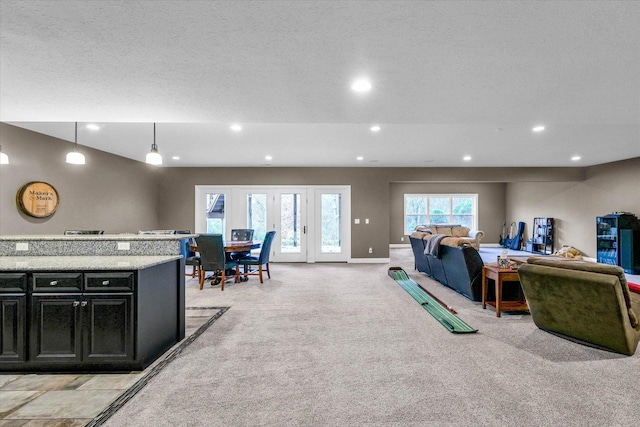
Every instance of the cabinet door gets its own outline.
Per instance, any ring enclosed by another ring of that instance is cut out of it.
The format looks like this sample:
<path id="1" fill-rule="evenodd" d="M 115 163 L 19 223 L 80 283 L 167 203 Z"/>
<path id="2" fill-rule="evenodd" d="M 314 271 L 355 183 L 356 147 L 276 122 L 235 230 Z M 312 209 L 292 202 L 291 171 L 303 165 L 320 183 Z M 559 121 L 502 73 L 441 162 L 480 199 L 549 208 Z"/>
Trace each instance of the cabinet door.
<path id="1" fill-rule="evenodd" d="M 33 294 L 32 300 L 30 351 L 30 360 L 35 361 L 63 361 L 72 362 L 81 360 L 81 309 L 80 304 L 82 295 L 76 294 L 61 295 Z"/>
<path id="2" fill-rule="evenodd" d="M 85 293 L 84 297 L 87 304 L 84 308 L 83 316 L 84 332 L 84 360 L 91 362 L 133 360 L 133 298 L 132 294 L 89 295 Z"/>
<path id="3" fill-rule="evenodd" d="M 0 361 L 24 361 L 26 356 L 25 347 L 25 343 L 26 333 L 25 329 L 26 319 L 26 295 L 7 295 L 0 294 Z"/>

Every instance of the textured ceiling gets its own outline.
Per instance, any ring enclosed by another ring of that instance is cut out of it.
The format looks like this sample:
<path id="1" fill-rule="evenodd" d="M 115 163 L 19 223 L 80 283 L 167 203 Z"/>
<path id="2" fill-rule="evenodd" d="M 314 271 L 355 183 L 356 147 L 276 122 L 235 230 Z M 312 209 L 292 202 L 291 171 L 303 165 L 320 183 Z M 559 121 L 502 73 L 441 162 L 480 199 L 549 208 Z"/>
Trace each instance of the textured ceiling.
<path id="1" fill-rule="evenodd" d="M 442 1 L 231 1 L 1 1 L 0 16 L 0 120 L 67 140 L 74 140 L 74 121 L 79 122 L 79 144 L 142 161 L 153 140 L 153 122 L 157 122 L 157 143 L 167 166 L 468 166 L 585 166 L 640 156 L 640 2 L 634 1 Z M 354 93 L 348 86 L 358 76 L 368 76 L 374 88 L 367 94 Z M 101 123 L 101 131 L 85 130 L 85 123 Z M 533 134 L 531 127 L 542 122 L 547 130 Z M 242 132 L 230 131 L 230 123 L 242 123 Z M 381 125 L 381 132 L 372 133 L 371 124 Z M 578 163 L 570 160 L 574 154 L 583 157 Z"/>

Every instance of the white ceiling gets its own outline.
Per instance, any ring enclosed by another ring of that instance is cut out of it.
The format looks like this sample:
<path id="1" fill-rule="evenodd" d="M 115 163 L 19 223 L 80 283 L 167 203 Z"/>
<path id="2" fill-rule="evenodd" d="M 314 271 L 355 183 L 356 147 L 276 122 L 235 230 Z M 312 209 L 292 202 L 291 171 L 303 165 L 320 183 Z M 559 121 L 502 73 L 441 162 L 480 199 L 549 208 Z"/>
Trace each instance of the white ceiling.
<path id="1" fill-rule="evenodd" d="M 73 142 L 75 121 L 79 122 L 78 143 L 143 162 L 153 140 L 153 122 L 157 122 L 156 141 L 167 166 L 527 166 L 586 166 L 640 156 L 640 1 L 629 1 L 175 1 L 1 1 L 0 120 Z M 374 86 L 369 93 L 357 94 L 349 86 L 358 76 L 367 76 Z M 87 131 L 86 123 L 100 123 L 100 131 Z M 543 133 L 530 132 L 536 123 L 547 126 Z M 244 126 L 241 132 L 230 131 L 229 125 L 236 122 Z M 381 125 L 380 133 L 369 131 L 372 124 Z M 11 141 L 5 141 L 4 151 L 10 153 Z M 577 163 L 569 159 L 576 154 L 583 158 Z"/>

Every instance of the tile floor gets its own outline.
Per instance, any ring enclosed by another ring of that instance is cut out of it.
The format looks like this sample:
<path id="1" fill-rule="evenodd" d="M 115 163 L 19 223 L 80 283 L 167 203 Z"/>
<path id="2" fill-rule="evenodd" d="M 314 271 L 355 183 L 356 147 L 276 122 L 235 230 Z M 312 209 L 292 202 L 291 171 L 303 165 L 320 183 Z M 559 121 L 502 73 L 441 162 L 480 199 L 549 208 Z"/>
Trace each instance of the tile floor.
<path id="1" fill-rule="evenodd" d="M 0 427 L 71 427 L 102 424 L 97 420 L 93 420 L 104 411 L 119 397 L 140 380 L 153 373 L 153 368 L 163 361 L 174 349 L 170 349 L 144 371 L 118 374 L 0 374 Z M 221 310 L 217 308 L 191 307 L 187 300 L 186 321 L 186 337 L 190 336 L 209 320 L 212 316 Z"/>

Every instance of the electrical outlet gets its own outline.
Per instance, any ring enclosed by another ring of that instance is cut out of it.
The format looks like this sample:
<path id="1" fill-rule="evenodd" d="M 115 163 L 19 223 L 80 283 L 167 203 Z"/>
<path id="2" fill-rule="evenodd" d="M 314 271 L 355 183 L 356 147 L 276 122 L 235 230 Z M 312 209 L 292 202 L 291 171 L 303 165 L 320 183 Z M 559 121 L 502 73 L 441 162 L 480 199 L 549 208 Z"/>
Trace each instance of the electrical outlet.
<path id="1" fill-rule="evenodd" d="M 19 242 L 17 243 L 16 244 L 16 251 L 28 251 L 29 249 L 29 243 L 27 242 Z"/>
<path id="2" fill-rule="evenodd" d="M 369 252 L 370 254 L 373 253 L 373 250 L 371 246 L 369 249 Z"/>
<path id="3" fill-rule="evenodd" d="M 404 236 L 402 236 L 400 240 L 403 241 L 404 241 Z"/>
<path id="4" fill-rule="evenodd" d="M 369 224 L 369 220 L 367 217 L 365 220 L 365 224 Z"/>
<path id="5" fill-rule="evenodd" d="M 130 243 L 128 242 L 118 242 L 117 245 L 117 250 L 129 251 L 130 249 Z"/>

